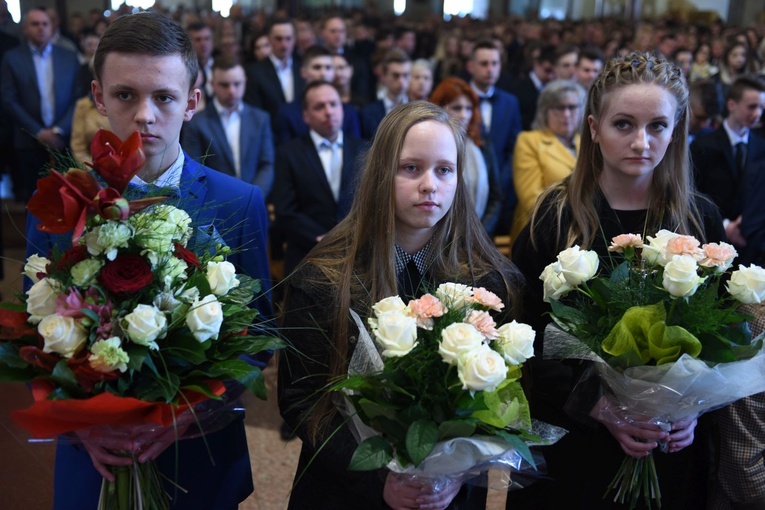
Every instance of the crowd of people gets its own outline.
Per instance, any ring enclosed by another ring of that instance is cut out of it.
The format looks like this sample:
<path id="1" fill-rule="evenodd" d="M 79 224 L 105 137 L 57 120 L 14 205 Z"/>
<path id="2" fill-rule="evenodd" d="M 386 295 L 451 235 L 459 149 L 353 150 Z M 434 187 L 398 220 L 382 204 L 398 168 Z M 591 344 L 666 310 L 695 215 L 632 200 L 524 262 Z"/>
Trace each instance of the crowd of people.
<path id="1" fill-rule="evenodd" d="M 317 397 L 329 377 L 346 371 L 355 332 L 346 310 L 364 312 L 385 295 L 422 293 L 424 286 L 403 281 L 415 271 L 427 286 L 450 280 L 491 289 L 508 303 L 509 318 L 523 319 L 541 332 L 549 319 L 538 276 L 560 250 L 578 243 L 608 258 L 606 238 L 622 232 L 651 233 L 663 227 L 710 241 L 730 241 L 739 252 L 741 263 L 764 262 L 765 214 L 758 204 L 765 191 L 765 145 L 760 120 L 765 102 L 765 40 L 758 27 L 728 27 L 719 21 L 694 24 L 670 18 L 635 24 L 612 19 L 591 21 L 428 19 L 414 23 L 358 11 L 316 13 L 311 19 L 247 12 L 236 3 L 228 17 L 188 11 L 73 15 L 62 28 L 54 9 L 30 9 L 17 27 L 0 11 L 2 168 L 11 175 L 14 199 L 23 203 L 33 194 L 37 177 L 68 149 L 79 164 L 89 161 L 89 141 L 98 129 L 108 127 L 123 137 L 140 130 L 149 159 L 137 179 L 173 184 L 203 173 L 210 185 L 220 177 L 218 202 L 248 194 L 259 201 L 254 210 L 227 218 L 255 222 L 261 234 L 227 241 L 250 245 L 244 257 L 261 260 L 247 272 L 266 281 L 286 279 L 269 298 L 282 305 L 282 332 L 296 348 L 280 359 L 278 391 L 285 439 L 296 435 L 304 442 L 289 508 L 479 508 L 486 491 L 460 486 L 433 495 L 425 483 L 394 484 L 386 472 L 352 474 L 345 470 L 353 441 L 328 397 Z M 601 496 L 622 452 L 643 457 L 664 440 L 672 446 L 657 466 L 667 483 L 666 508 L 762 508 L 765 492 L 755 473 L 714 470 L 714 429 L 725 417 L 687 417 L 670 431 L 574 421 L 563 411 L 580 369 L 541 359 L 542 333 L 529 369 L 531 414 L 570 430 L 562 442 L 546 450 L 549 478 L 508 496 L 508 508 L 617 508 Z M 173 508 L 234 508 L 251 490 L 240 454 L 247 452 L 239 427 L 228 443 L 210 447 L 225 452 L 235 477 L 198 483 L 199 473 L 178 480 L 194 490 Z M 96 475 L 116 459 L 106 451 L 65 447 L 58 452 L 56 508 L 71 508 L 69 499 L 95 490 L 91 478 L 70 481 L 71 465 Z M 499 254 L 494 236 L 511 236 L 512 257 Z M 185 440 L 162 456 L 195 455 Z M 727 477 L 752 480 L 745 490 L 730 491 Z M 596 471 L 582 470 L 582 462 L 596 454 Z M 37 249 L 53 242 L 30 235 Z M 225 462 L 204 468 L 220 474 Z M 752 453 L 763 465 L 762 450 Z"/>

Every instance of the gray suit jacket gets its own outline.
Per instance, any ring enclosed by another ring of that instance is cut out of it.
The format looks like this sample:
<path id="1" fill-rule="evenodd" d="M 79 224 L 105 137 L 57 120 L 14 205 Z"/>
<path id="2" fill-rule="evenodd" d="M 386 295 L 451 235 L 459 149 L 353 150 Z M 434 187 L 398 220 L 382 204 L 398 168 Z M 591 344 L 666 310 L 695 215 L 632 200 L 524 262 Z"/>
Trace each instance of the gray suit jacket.
<path id="1" fill-rule="evenodd" d="M 260 187 L 265 198 L 270 192 L 274 178 L 274 147 L 269 115 L 260 109 L 244 104 L 242 112 L 240 143 L 241 179 Z M 209 103 L 204 110 L 198 113 L 183 127 L 181 139 L 182 147 L 190 157 L 206 166 L 235 177 L 234 157 L 229 144 L 220 118 L 213 104 Z"/>

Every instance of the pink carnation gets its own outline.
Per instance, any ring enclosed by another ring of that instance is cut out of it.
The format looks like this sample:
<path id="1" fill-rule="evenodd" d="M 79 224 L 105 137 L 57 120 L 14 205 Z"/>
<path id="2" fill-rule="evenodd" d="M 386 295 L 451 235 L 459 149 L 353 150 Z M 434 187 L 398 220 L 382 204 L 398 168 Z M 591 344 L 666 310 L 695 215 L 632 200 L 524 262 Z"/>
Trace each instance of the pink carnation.
<path id="1" fill-rule="evenodd" d="M 639 248 L 643 246 L 642 238 L 640 234 L 620 234 L 612 239 L 611 245 L 607 250 L 613 252 L 623 253 L 626 248 L 630 247 Z"/>
<path id="2" fill-rule="evenodd" d="M 499 334 L 496 328 L 496 323 L 488 312 L 484 311 L 471 310 L 464 322 L 472 325 L 488 340 L 493 340 L 499 337 Z"/>
<path id="3" fill-rule="evenodd" d="M 704 258 L 699 263 L 700 266 L 709 267 L 718 267 L 725 271 L 731 266 L 733 261 L 738 254 L 734 247 L 732 245 L 725 243 L 709 243 L 703 245 Z"/>
<path id="4" fill-rule="evenodd" d="M 420 299 L 411 300 L 408 304 L 409 311 L 417 320 L 417 325 L 422 328 L 430 330 L 433 326 L 432 317 L 440 317 L 448 311 L 439 299 L 430 294 L 424 294 Z"/>
<path id="5" fill-rule="evenodd" d="M 431 317 L 441 317 L 447 310 L 439 299 L 430 294 L 425 294 L 420 298 L 415 300 L 411 300 L 408 305 L 410 309 L 416 316 Z"/>
<path id="6" fill-rule="evenodd" d="M 473 295 L 469 300 L 480 305 L 497 311 L 501 311 L 505 305 L 497 295 L 492 292 L 480 287 L 473 289 Z"/>
<path id="7" fill-rule="evenodd" d="M 699 248 L 700 242 L 695 237 L 686 235 L 679 235 L 669 240 L 666 245 L 667 259 L 671 259 L 672 255 L 690 255 L 698 261 L 703 257 L 703 251 Z"/>

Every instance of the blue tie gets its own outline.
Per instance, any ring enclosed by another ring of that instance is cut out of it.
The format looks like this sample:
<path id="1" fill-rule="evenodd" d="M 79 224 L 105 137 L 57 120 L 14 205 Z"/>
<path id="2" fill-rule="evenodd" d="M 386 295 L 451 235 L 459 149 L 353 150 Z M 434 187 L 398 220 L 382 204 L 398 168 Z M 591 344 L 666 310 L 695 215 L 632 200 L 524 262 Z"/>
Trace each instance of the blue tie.
<path id="1" fill-rule="evenodd" d="M 180 186 L 159 186 L 149 183 L 138 183 L 130 182 L 125 194 L 129 197 L 147 197 L 166 196 L 172 198 L 180 197 Z"/>

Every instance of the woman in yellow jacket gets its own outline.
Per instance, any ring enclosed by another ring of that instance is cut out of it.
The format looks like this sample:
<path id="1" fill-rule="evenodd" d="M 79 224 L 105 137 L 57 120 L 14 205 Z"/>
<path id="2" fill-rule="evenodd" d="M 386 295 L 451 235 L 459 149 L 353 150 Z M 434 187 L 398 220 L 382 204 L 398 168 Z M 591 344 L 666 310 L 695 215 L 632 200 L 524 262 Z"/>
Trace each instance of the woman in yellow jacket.
<path id="1" fill-rule="evenodd" d="M 573 81 L 563 80 L 556 80 L 549 83 L 540 94 L 535 118 L 532 126 L 534 130 L 521 132 L 518 136 L 514 150 L 513 171 L 514 186 L 518 199 L 511 232 L 511 241 L 515 238 L 528 221 L 537 199 L 545 188 L 569 175 L 574 167 L 579 146 L 579 132 L 582 122 L 582 113 L 586 96 L 585 89 Z"/>

